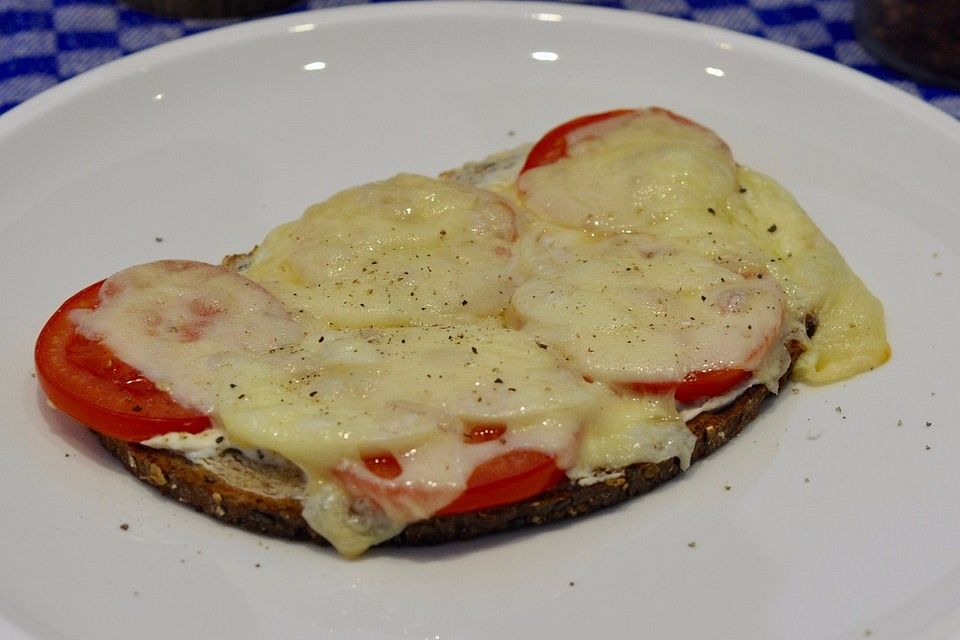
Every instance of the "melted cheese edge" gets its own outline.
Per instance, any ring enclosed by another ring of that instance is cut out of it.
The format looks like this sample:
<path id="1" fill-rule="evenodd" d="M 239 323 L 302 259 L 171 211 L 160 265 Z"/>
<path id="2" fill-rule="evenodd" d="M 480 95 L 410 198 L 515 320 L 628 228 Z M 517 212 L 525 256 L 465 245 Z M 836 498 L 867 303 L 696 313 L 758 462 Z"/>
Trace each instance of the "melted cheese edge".
<path id="1" fill-rule="evenodd" d="M 764 384 L 773 391 L 790 362 L 783 345 L 794 338 L 807 346 L 794 372 L 809 382 L 831 382 L 874 367 L 889 357 L 881 306 L 791 197 L 771 179 L 734 164 L 725 143 L 701 127 L 652 113 L 572 144 L 570 157 L 515 177 L 518 164 L 505 161 L 484 188 L 408 174 L 345 191 L 269 233 L 242 274 L 198 263 L 151 263 L 122 272 L 107 281 L 98 310 L 75 314 L 80 332 L 97 339 L 183 403 L 209 413 L 229 446 L 273 452 L 302 468 L 307 480 L 303 517 L 344 555 L 355 556 L 457 498 L 475 466 L 505 451 L 526 447 L 554 455 L 570 477 L 589 483 L 607 470 L 676 457 L 687 466 L 695 441 L 683 420 L 736 397 L 740 388 L 704 407 L 679 407 L 667 396 L 625 395 L 615 387 L 619 381 L 674 379 L 684 371 L 746 365 L 754 374 L 746 384 Z M 379 481 L 358 462 L 363 456 L 385 452 L 403 461 L 403 475 L 393 483 L 421 497 L 359 501 L 345 486 Z M 483 423 L 506 424 L 505 438 L 480 445 L 463 445 L 464 428 Z M 806 314 L 815 314 L 819 328 L 811 341 L 804 330 Z M 182 439 L 161 438 L 147 445 L 183 447 Z M 217 452 L 206 439 L 196 450 Z"/>
<path id="2" fill-rule="evenodd" d="M 793 336 L 803 342 L 806 350 L 793 371 L 796 379 L 812 383 L 833 383 L 879 366 L 890 357 L 882 305 L 846 263 L 837 249 L 822 233 L 792 196 L 771 178 L 735 163 L 727 145 L 713 132 L 656 107 L 585 128 L 568 150 L 568 157 L 518 176 L 501 168 L 489 182 L 478 181 L 483 187 L 504 193 L 520 201 L 545 220 L 589 233 L 644 233 L 681 244 L 721 263 L 735 265 L 738 270 L 769 271 L 786 294 L 790 322 L 795 324 Z M 817 322 L 817 331 L 811 341 L 799 327 L 808 315 Z"/>

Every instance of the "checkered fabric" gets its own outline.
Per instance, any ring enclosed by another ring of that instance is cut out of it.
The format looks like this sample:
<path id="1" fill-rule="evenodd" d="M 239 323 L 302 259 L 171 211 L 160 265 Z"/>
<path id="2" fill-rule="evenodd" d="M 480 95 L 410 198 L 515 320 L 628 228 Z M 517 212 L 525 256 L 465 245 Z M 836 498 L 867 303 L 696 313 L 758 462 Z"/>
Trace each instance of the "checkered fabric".
<path id="1" fill-rule="evenodd" d="M 118 0 L 0 0 L 0 114 L 68 78 L 127 54 L 191 34 L 215 28 L 236 21 L 190 20 L 164 19 L 131 9 Z M 918 96 L 960 119 L 960 93 L 917 84 L 883 67 L 855 41 L 852 25 L 852 0 L 585 0 L 587 4 L 660 14 L 709 24 L 759 36 L 805 50 L 865 72 Z M 308 0 L 292 6 L 288 12 L 363 3 L 370 0 Z"/>

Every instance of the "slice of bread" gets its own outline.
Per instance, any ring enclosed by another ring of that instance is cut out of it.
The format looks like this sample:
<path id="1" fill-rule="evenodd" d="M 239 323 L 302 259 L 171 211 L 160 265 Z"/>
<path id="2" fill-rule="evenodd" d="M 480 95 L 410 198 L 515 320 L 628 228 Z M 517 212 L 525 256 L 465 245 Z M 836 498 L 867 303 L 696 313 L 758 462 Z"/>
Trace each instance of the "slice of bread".
<path id="1" fill-rule="evenodd" d="M 148 447 L 98 434 L 100 441 L 134 476 L 181 502 L 224 522 L 264 535 L 327 544 L 323 537 L 311 528 L 301 515 L 305 479 L 297 467 L 257 461 L 233 450 L 194 462 L 176 452 Z M 658 463 L 640 463 L 620 469 L 597 470 L 594 477 L 578 481 L 566 481 L 534 499 L 475 512 L 436 516 L 407 525 L 403 531 L 384 544 L 396 546 L 433 545 L 554 522 L 596 511 L 647 492 L 682 473 L 680 459 L 671 458 Z M 697 440 L 690 462 L 702 459 L 737 436 L 760 412 L 765 399 L 772 395 L 766 386 L 757 384 L 745 390 L 736 400 L 720 409 L 700 413 L 686 424 Z M 512 181 L 527 153 L 526 145 L 444 173 L 442 177 L 482 187 L 495 187 Z M 229 256 L 222 262 L 226 267 L 242 272 L 249 264 L 252 253 Z M 805 348 L 795 340 L 787 345 L 793 363 Z M 811 319 L 807 328 L 811 336 L 816 326 Z M 779 380 L 782 387 L 789 375 L 789 371 Z"/>
<path id="2" fill-rule="evenodd" d="M 303 491 L 303 478 L 297 468 L 259 462 L 232 450 L 196 463 L 173 451 L 155 449 L 97 434 L 102 443 L 134 476 L 171 497 L 219 520 L 261 534 L 296 540 L 306 540 L 326 544 L 325 540 L 302 519 L 299 497 Z M 398 546 L 432 545 L 549 523 L 589 513 L 645 493 L 681 473 L 680 460 L 672 458 L 661 462 L 636 464 L 623 469 L 605 470 L 589 482 L 565 482 L 532 500 L 469 513 L 437 516 L 411 524 L 386 544 Z M 691 461 L 700 460 L 733 439 L 757 416 L 770 392 L 761 384 L 748 389 L 733 402 L 722 409 L 701 413 L 687 423 L 697 440 Z M 794 361 L 803 349 L 798 341 L 788 345 Z M 780 381 L 781 387 L 786 383 L 789 372 Z"/>

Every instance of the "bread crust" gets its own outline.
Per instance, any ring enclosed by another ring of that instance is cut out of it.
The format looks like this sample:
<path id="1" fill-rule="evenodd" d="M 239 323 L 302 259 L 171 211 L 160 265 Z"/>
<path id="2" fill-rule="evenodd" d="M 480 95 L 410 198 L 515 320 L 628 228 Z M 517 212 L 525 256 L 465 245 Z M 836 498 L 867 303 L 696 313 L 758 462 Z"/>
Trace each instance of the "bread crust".
<path id="1" fill-rule="evenodd" d="M 105 448 L 134 476 L 180 502 L 221 521 L 259 534 L 327 545 L 327 541 L 310 527 L 302 517 L 299 496 L 303 489 L 303 478 L 292 469 L 268 465 L 229 451 L 214 460 L 193 462 L 176 452 L 151 448 L 96 433 Z M 682 473 L 679 459 L 671 458 L 658 463 L 640 463 L 605 474 L 604 479 L 588 484 L 571 481 L 560 484 L 535 499 L 469 513 L 435 516 L 409 525 L 399 534 L 383 544 L 395 546 L 423 546 L 463 540 L 555 522 L 590 513 L 645 493 Z M 761 384 L 749 388 L 727 407 L 699 414 L 686 424 L 697 439 L 691 462 L 703 459 L 737 436 L 759 413 L 770 391 Z M 800 342 L 792 342 L 788 346 L 793 362 L 802 351 Z M 781 389 L 786 382 L 789 372 L 780 379 Z"/>

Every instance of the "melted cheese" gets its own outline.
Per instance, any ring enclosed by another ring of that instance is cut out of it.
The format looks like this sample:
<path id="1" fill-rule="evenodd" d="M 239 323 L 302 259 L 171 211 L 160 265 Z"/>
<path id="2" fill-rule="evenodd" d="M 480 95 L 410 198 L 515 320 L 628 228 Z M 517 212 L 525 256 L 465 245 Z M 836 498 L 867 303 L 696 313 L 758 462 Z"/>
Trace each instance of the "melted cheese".
<path id="1" fill-rule="evenodd" d="M 514 184 L 501 181 L 497 187 L 513 195 L 544 219 L 571 229 L 648 234 L 671 240 L 742 273 L 770 271 L 786 294 L 788 333 L 807 348 L 794 370 L 798 379 L 822 384 L 837 381 L 878 366 L 890 358 L 882 305 L 846 264 L 834 245 L 826 238 L 790 195 L 770 178 L 734 163 L 725 144 L 711 131 L 659 109 L 649 109 L 587 127 L 571 145 L 566 158 L 524 173 Z M 818 329 L 810 341 L 802 328 L 807 314 L 816 320 Z"/>
<path id="2" fill-rule="evenodd" d="M 562 368 L 527 335 L 483 324 L 445 327 L 412 327 L 366 331 L 327 338 L 323 343 L 308 340 L 297 346 L 294 365 L 261 359 L 246 366 L 263 369 L 244 377 L 255 389 L 237 385 L 244 398 L 221 398 L 219 414 L 238 445 L 274 450 L 294 462 L 319 472 L 346 458 L 355 459 L 363 455 L 386 452 L 401 455 L 439 434 L 451 433 L 460 438 L 469 424 L 507 424 L 509 438 L 540 425 L 547 416 L 571 413 L 578 416 L 590 410 L 593 400 L 582 380 Z M 581 425 L 583 418 L 565 423 L 563 440 L 572 441 Z M 438 483 L 447 482 L 441 473 L 429 480 Z M 459 470 L 457 476 L 449 481 L 462 483 Z M 557 453 L 557 445 L 545 447 Z M 271 377 L 267 367 L 278 372 Z"/>
<path id="3" fill-rule="evenodd" d="M 568 157 L 525 173 L 519 180 L 518 187 L 526 195 L 526 204 L 549 219 L 567 226 L 586 227 L 615 232 L 634 230 L 640 225 L 669 220 L 683 215 L 698 214 L 710 207 L 719 209 L 736 185 L 736 167 L 728 146 L 713 133 L 699 126 L 661 110 L 642 112 L 642 117 L 628 115 L 590 125 L 579 130 L 568 148 Z"/>
<path id="4" fill-rule="evenodd" d="M 773 278 L 762 279 L 765 272 L 744 276 L 709 258 L 656 238 L 636 234 L 606 238 L 569 248 L 567 258 L 529 278 L 515 293 L 512 303 L 525 330 L 534 333 L 543 342 L 560 348 L 584 376 L 604 382 L 664 382 L 680 380 L 690 372 L 729 368 L 755 369 L 771 343 L 782 349 L 781 321 L 783 313 L 782 295 Z"/>
<path id="5" fill-rule="evenodd" d="M 664 396 L 652 396 L 625 398 L 609 392 L 598 413 L 590 425 L 575 467 L 568 472 L 570 476 L 589 483 L 602 470 L 618 470 L 640 461 L 659 461 L 674 457 L 678 458 L 683 469 L 688 467 L 696 440 L 677 411 L 671 398 Z"/>
<path id="6" fill-rule="evenodd" d="M 225 371 L 244 370 L 249 363 L 273 353 L 283 353 L 303 337 L 304 331 L 280 301 L 254 282 L 236 273 L 212 265 L 187 261 L 161 261 L 127 269 L 109 278 L 101 288 L 97 310 L 76 310 L 71 315 L 80 333 L 91 339 L 99 339 L 121 360 L 134 366 L 158 387 L 167 391 L 180 403 L 206 413 L 212 413 L 220 407 L 215 394 L 230 395 L 230 390 L 221 379 Z M 170 362 L 180 362 L 182 366 L 170 367 Z"/>
<path id="7" fill-rule="evenodd" d="M 880 301 L 872 295 L 863 282 L 847 265 L 836 247 L 823 235 L 790 194 L 773 180 L 748 169 L 740 169 L 740 181 L 744 188 L 743 207 L 739 211 L 739 221 L 765 240 L 764 247 L 770 257 L 769 267 L 785 290 L 794 313 L 813 313 L 817 322 L 816 333 L 794 367 L 796 379 L 814 383 L 828 383 L 844 379 L 879 366 L 891 356 L 891 349 L 886 339 L 883 307 Z"/>
<path id="8" fill-rule="evenodd" d="M 596 401 L 583 381 L 563 369 L 528 336 L 485 324 L 445 327 L 412 327 L 364 331 L 356 334 L 327 337 L 323 343 L 306 341 L 294 371 L 280 371 L 273 380 L 255 367 L 242 388 L 251 387 L 241 400 L 220 402 L 219 416 L 238 445 L 275 451 L 300 466 L 308 476 L 307 520 L 345 554 L 354 554 L 396 532 L 394 527 L 366 519 L 363 526 L 343 527 L 341 507 L 350 500 L 331 480 L 331 470 L 349 468 L 372 484 L 387 486 L 357 461 L 363 456 L 390 452 L 402 463 L 403 474 L 391 482 L 405 488 L 399 495 L 382 490 L 377 506 L 395 526 L 424 518 L 455 499 L 463 490 L 472 470 L 480 463 L 511 449 L 530 447 L 572 464 L 576 440 Z M 463 435 L 474 424 L 503 424 L 507 429 L 503 437 L 491 443 L 464 446 Z"/>
<path id="9" fill-rule="evenodd" d="M 491 193 L 454 182 L 403 174 L 392 179 L 353 188 L 307 210 L 301 218 L 273 230 L 256 250 L 246 274 L 306 314 L 339 328 L 447 322 L 496 315 L 504 310 L 514 287 L 514 263 L 511 246 L 516 235 L 515 213 L 508 201 Z"/>
<path id="10" fill-rule="evenodd" d="M 135 267 L 107 280 L 98 309 L 74 314 L 79 330 L 142 371 L 181 402 L 208 413 L 230 446 L 275 453 L 301 467 L 307 480 L 303 517 L 345 555 L 355 555 L 454 501 L 477 466 L 506 452 L 527 449 L 552 455 L 571 478 L 587 483 L 634 463 L 678 458 L 686 468 L 696 441 L 684 421 L 731 400 L 753 383 L 775 390 L 790 361 L 784 343 L 799 339 L 808 349 L 796 368 L 802 379 L 828 382 L 876 366 L 888 357 L 880 306 L 788 194 L 767 178 L 735 165 L 726 145 L 710 131 L 660 110 L 647 110 L 587 127 L 570 140 L 568 157 L 519 176 L 517 158 L 497 157 L 488 189 L 408 174 L 347 190 L 270 233 L 255 251 L 242 275 L 200 263 L 163 262 Z M 751 379 L 702 405 L 679 408 L 669 395 L 622 394 L 621 383 L 677 381 L 689 372 L 747 368 Z M 401 463 L 401 476 L 384 480 L 365 466 L 364 456 L 391 454 Z M 463 435 L 476 424 L 502 425 L 502 438 L 468 445 Z M 805 334 L 805 315 L 815 314 L 820 326 L 812 342 Z M 161 438 L 147 444 L 189 449 L 183 438 Z M 195 450 L 216 452 L 207 435 L 198 437 Z"/>

